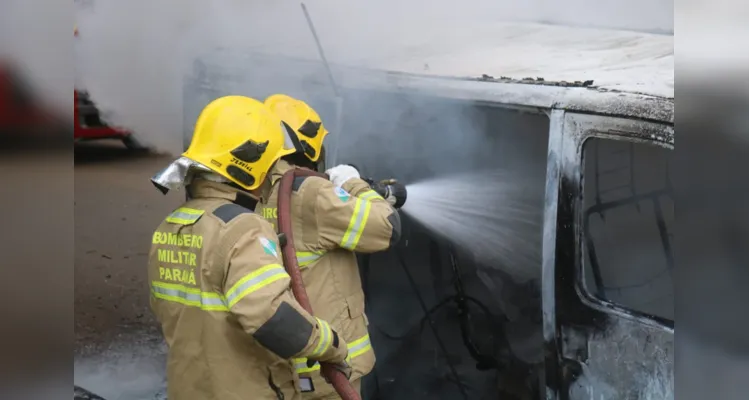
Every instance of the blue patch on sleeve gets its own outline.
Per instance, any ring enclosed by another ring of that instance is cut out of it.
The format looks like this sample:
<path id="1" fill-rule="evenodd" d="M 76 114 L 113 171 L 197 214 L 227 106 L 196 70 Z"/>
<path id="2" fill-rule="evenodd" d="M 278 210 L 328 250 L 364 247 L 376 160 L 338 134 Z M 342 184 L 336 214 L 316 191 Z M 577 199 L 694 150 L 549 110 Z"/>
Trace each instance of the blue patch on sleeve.
<path id="1" fill-rule="evenodd" d="M 349 198 L 350 200 L 351 195 L 341 187 L 336 186 L 334 189 L 335 193 L 340 200 L 344 202 L 346 202 Z"/>
<path id="2" fill-rule="evenodd" d="M 277 258 L 278 258 L 278 253 L 276 245 L 274 242 L 264 237 L 260 237 L 260 241 L 264 250 L 265 253 L 273 256 Z"/>

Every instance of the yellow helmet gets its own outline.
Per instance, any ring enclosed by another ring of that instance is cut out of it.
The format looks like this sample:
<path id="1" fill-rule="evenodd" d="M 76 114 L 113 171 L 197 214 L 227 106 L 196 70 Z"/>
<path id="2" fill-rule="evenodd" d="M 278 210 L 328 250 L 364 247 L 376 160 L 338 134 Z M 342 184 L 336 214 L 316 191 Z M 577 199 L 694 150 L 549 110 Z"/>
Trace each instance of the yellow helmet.
<path id="1" fill-rule="evenodd" d="M 274 163 L 283 156 L 296 152 L 299 148 L 279 117 L 258 100 L 242 96 L 226 96 L 214 100 L 204 108 L 197 120 L 190 146 L 183 156 L 208 168 L 230 180 L 246 190 L 254 190 L 262 184 Z"/>
<path id="2" fill-rule="evenodd" d="M 322 148 L 324 139 L 328 133 L 323 125 L 320 117 L 317 112 L 306 103 L 302 101 L 283 94 L 275 94 L 265 99 L 264 104 L 277 115 L 294 131 L 306 156 L 313 162 L 317 162 L 323 150 Z"/>

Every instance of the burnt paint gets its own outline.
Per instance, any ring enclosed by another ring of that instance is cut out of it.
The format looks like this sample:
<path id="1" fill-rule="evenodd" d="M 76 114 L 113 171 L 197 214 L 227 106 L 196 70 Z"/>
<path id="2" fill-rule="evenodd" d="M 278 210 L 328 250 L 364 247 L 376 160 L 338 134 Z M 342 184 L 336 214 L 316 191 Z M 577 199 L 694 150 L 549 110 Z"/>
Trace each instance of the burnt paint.
<path id="1" fill-rule="evenodd" d="M 673 399 L 673 335 L 668 335 L 664 331 L 623 318 L 612 318 L 612 323 L 606 331 L 586 337 L 589 354 L 585 364 L 580 364 L 583 369 L 575 382 L 571 384 L 569 393 L 571 399 L 617 399 L 660 400 Z"/>
<path id="2" fill-rule="evenodd" d="M 563 176 L 560 183 L 558 208 L 556 257 L 557 261 L 555 273 L 557 316 L 568 324 L 580 326 L 595 330 L 603 330 L 607 327 L 609 316 L 605 313 L 588 307 L 583 304 L 576 288 L 578 274 L 577 259 L 577 251 L 580 247 L 578 232 L 579 228 L 575 222 L 576 200 L 581 194 L 581 184 Z"/>
<path id="3" fill-rule="evenodd" d="M 532 78 L 530 77 L 520 79 L 503 76 L 496 78 L 490 75 L 484 74 L 478 78 L 465 78 L 469 80 L 475 80 L 487 82 L 503 82 L 508 83 L 529 84 L 547 86 L 574 87 L 580 87 L 582 88 L 587 87 L 596 88 L 593 84 L 594 80 L 576 81 L 569 82 L 567 81 L 559 81 L 547 80 L 541 77 Z"/>
<path id="4" fill-rule="evenodd" d="M 557 206 L 556 261 L 554 276 L 554 292 L 556 321 L 555 325 L 557 334 L 554 340 L 546 340 L 547 363 L 546 368 L 546 388 L 556 393 L 559 400 L 569 400 L 570 387 L 578 379 L 582 372 L 582 368 L 578 363 L 562 357 L 562 331 L 564 326 L 573 326 L 582 331 L 591 333 L 604 331 L 610 320 L 610 316 L 583 304 L 577 292 L 575 279 L 577 275 L 576 250 L 579 246 L 575 216 L 576 199 L 581 193 L 580 183 L 562 175 L 560 181 Z"/>
<path id="5" fill-rule="evenodd" d="M 74 400 L 105 400 L 104 398 L 93 393 L 85 389 L 78 386 L 74 386 Z"/>

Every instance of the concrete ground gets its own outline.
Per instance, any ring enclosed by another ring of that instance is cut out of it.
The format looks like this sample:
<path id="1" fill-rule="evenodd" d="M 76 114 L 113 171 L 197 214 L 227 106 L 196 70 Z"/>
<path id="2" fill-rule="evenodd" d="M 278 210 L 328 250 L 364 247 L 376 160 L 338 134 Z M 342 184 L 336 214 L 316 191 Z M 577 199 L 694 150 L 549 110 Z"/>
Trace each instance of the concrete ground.
<path id="1" fill-rule="evenodd" d="M 177 193 L 164 196 L 153 187 L 148 178 L 171 161 L 172 157 L 130 151 L 118 142 L 92 142 L 77 146 L 75 156 L 75 357 L 75 384 L 111 400 L 157 399 L 164 386 L 164 372 L 165 350 L 158 326 L 149 308 L 146 266 L 152 231 L 158 224 L 183 198 Z"/>

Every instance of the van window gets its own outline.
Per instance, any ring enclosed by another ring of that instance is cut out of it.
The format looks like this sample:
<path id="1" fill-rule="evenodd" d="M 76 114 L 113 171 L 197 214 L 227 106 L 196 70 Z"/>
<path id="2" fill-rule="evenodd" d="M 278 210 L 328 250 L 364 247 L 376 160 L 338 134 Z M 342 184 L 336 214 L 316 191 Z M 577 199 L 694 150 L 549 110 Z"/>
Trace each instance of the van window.
<path id="1" fill-rule="evenodd" d="M 582 245 L 584 287 L 593 296 L 636 311 L 673 320 L 674 310 L 674 293 L 673 278 L 674 270 L 673 245 L 674 203 L 671 188 L 669 162 L 673 151 L 653 144 L 597 138 L 590 138 L 584 144 L 583 238 Z"/>

